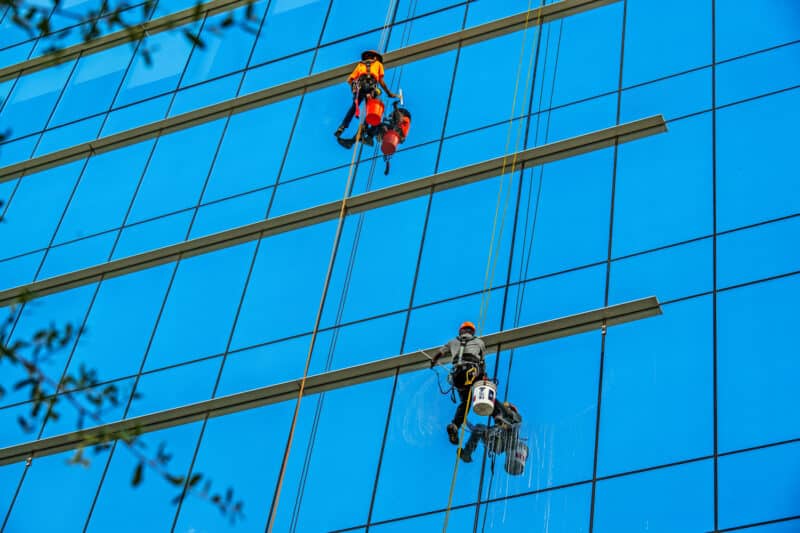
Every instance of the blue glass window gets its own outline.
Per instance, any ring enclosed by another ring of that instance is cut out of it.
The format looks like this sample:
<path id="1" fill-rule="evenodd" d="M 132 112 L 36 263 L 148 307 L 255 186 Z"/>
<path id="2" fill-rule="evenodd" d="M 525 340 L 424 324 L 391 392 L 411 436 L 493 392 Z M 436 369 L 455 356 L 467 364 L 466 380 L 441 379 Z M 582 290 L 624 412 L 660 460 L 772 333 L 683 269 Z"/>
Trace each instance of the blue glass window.
<path id="1" fill-rule="evenodd" d="M 765 521 L 797 516 L 796 482 L 800 473 L 800 444 L 794 443 L 719 458 L 719 525 L 720 529 Z M 794 531 L 797 527 L 797 523 L 793 523 Z"/>
<path id="2" fill-rule="evenodd" d="M 713 406 L 712 375 L 713 357 L 712 334 L 712 297 L 703 297 L 664 306 L 663 315 L 610 328 L 607 335 L 604 369 L 598 465 L 598 475 L 604 476 L 660 464 L 666 464 L 709 454 L 713 452 Z"/>
<path id="3" fill-rule="evenodd" d="M 271 2 L 257 42 L 253 53 L 252 64 L 258 64 L 280 58 L 293 53 L 315 47 L 320 37 L 320 32 L 329 8 L 330 0 L 276 0 Z M 284 79 L 286 81 L 303 77 L 309 72 L 307 67 Z"/>
<path id="4" fill-rule="evenodd" d="M 255 248 L 254 241 L 237 246 L 228 248 L 211 253 L 185 259 L 180 262 L 147 357 L 145 368 L 153 369 L 201 357 L 225 352 Z M 203 306 L 197 307 L 197 297 L 202 297 Z"/>
<path id="5" fill-rule="evenodd" d="M 479 517 L 481 530 L 490 531 L 502 531 L 508 533 L 585 533 L 589 531 L 589 522 L 591 498 L 591 485 L 587 484 L 500 501 L 482 506 Z"/>
<path id="6" fill-rule="evenodd" d="M 597 485 L 595 505 L 594 530 L 598 533 L 629 533 L 638 532 L 669 533 L 679 531 L 709 531 L 714 529 L 713 502 L 714 498 L 714 474 L 712 461 L 704 461 L 601 481 Z"/>
<path id="7" fill-rule="evenodd" d="M 142 531 L 163 531 L 169 529 L 176 513 L 176 507 L 171 501 L 180 494 L 180 488 L 170 484 L 152 469 L 146 467 L 143 471 L 143 479 L 138 487 L 131 486 L 131 479 L 139 460 L 121 442 L 117 442 L 95 504 L 87 524 L 86 531 L 98 533 L 112 531 L 123 533 L 138 533 Z M 167 471 L 176 476 L 186 475 L 193 452 L 197 444 L 201 423 L 193 423 L 149 434 L 139 440 L 148 446 L 144 449 L 144 454 L 155 455 L 160 443 L 166 443 L 166 451 L 172 455 Z M 147 509 L 147 512 L 128 513 L 124 520 L 120 519 L 120 502 L 124 502 L 130 509 Z M 215 474 L 208 472 L 212 479 Z"/>
<path id="8" fill-rule="evenodd" d="M 27 470 L 21 490 L 5 525 L 7 531 L 81 531 L 90 509 L 109 454 L 107 450 L 97 454 L 87 450 L 84 454 L 89 463 L 86 467 L 67 462 L 76 452 L 72 451 L 35 459 Z"/>
<path id="9" fill-rule="evenodd" d="M 75 374 L 81 365 L 97 370 L 99 378 L 104 381 L 138 373 L 143 358 L 154 328 L 157 315 L 161 306 L 175 264 L 169 264 L 103 281 L 87 318 L 85 331 L 80 337 L 68 371 Z M 125 301 L 124 307 L 118 304 Z"/>
<path id="10" fill-rule="evenodd" d="M 252 274 L 237 322 L 231 346 L 235 349 L 311 331 L 322 292 L 322 288 L 335 229 L 335 221 L 273 236 L 263 239 L 259 248 Z"/>
<path id="11" fill-rule="evenodd" d="M 712 174 L 711 151 L 711 114 L 702 115 L 669 123 L 667 133 L 620 145 L 618 155 L 614 224 L 613 256 L 624 255 L 711 234 L 712 230 Z"/>
<path id="12" fill-rule="evenodd" d="M 658 114 L 662 114 L 668 120 L 682 117 L 697 112 L 709 110 L 711 106 L 711 67 L 624 90 L 621 98 L 620 121 L 626 122 Z M 717 93 L 721 92 L 719 80 L 721 66 L 717 66 Z"/>
<path id="13" fill-rule="evenodd" d="M 701 240 L 648 253 L 614 261 L 611 266 L 609 294 L 609 302 L 613 304 L 654 295 L 662 302 L 706 292 L 712 290 L 713 259 L 711 238 Z"/>
<path id="14" fill-rule="evenodd" d="M 718 298 L 718 413 L 720 451 L 728 451 L 797 437 L 795 409 L 800 393 L 796 385 L 800 371 L 795 340 L 796 330 L 793 310 L 800 287 L 800 275 L 721 292 Z"/>
<path id="15" fill-rule="evenodd" d="M 800 85 L 800 71 L 797 67 L 800 63 L 800 43 L 764 52 L 732 61 L 719 64 L 716 70 L 716 93 L 717 105 L 724 105 L 745 99 L 794 86 Z"/>
<path id="16" fill-rule="evenodd" d="M 13 138 L 42 130 L 48 122 L 53 107 L 60 95 L 73 67 L 74 62 L 69 62 L 22 77 L 18 82 L 9 96 L 3 104 L 1 116 L 5 130 L 9 129 Z"/>
<path id="17" fill-rule="evenodd" d="M 761 221 L 797 213 L 800 209 L 800 183 L 797 179 L 796 162 L 794 155 L 795 143 L 795 126 L 800 118 L 800 89 L 783 93 L 722 109 L 717 112 L 717 202 L 718 230 L 726 230 Z"/>
<path id="18" fill-rule="evenodd" d="M 625 54 L 623 77 L 623 84 L 627 86 L 651 80 L 711 63 L 711 21 L 712 1 L 682 0 L 667 2 L 652 2 L 648 0 L 631 0 L 626 3 Z M 680 13 L 692 14 L 689 16 L 675 16 Z"/>
<path id="19" fill-rule="evenodd" d="M 764 0 L 758 4 L 758 9 L 746 0 L 728 0 L 715 3 L 716 27 L 716 48 L 717 60 L 723 60 L 746 53 L 800 39 L 800 28 L 797 5 L 794 0 Z"/>
<path id="20" fill-rule="evenodd" d="M 800 218 L 792 218 L 719 236 L 717 241 L 718 283 L 719 287 L 725 287 L 800 270 L 800 250 L 795 244 L 800 241 Z"/>

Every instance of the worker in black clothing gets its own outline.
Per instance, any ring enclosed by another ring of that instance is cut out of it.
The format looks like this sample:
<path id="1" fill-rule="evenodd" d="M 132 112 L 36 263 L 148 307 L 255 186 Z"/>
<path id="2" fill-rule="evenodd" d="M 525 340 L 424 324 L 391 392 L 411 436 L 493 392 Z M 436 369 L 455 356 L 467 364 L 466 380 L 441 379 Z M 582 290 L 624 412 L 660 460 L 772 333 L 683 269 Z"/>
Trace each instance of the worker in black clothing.
<path id="1" fill-rule="evenodd" d="M 353 102 L 345 115 L 341 124 L 334 133 L 338 139 L 348 127 L 357 110 L 357 106 L 366 98 L 377 98 L 381 93 L 379 86 L 385 91 L 389 98 L 398 98 L 387 86 L 384 79 L 383 56 L 375 50 L 366 50 L 361 55 L 361 59 L 347 80 L 353 95 Z M 371 140 L 375 133 L 372 126 L 367 126 L 367 131 L 365 131 L 363 137 Z"/>
<path id="2" fill-rule="evenodd" d="M 458 430 L 464 422 L 468 406 L 467 404 L 470 390 L 474 382 L 483 378 L 485 374 L 485 361 L 486 348 L 482 339 L 475 336 L 475 325 L 468 321 L 461 324 L 457 337 L 443 346 L 432 359 L 431 366 L 435 366 L 439 358 L 446 356 L 452 356 L 452 366 L 450 374 L 450 380 L 460 399 L 452 421 L 446 428 L 449 439 L 452 444 L 458 444 Z"/>
<path id="3" fill-rule="evenodd" d="M 492 415 L 495 425 L 490 427 L 481 423 L 471 427 L 471 434 L 461 453 L 461 459 L 467 462 L 472 462 L 472 454 L 482 440 L 490 453 L 495 454 L 512 451 L 516 447 L 522 418 L 515 406 L 507 402 L 496 401 Z"/>

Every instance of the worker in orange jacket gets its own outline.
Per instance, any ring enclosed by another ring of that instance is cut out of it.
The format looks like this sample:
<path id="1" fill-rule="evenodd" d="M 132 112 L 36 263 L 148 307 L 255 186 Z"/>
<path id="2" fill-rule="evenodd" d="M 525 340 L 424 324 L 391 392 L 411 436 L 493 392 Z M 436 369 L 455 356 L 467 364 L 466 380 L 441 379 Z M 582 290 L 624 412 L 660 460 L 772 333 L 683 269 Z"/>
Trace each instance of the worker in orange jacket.
<path id="1" fill-rule="evenodd" d="M 384 79 L 383 56 L 375 50 L 366 50 L 361 55 L 361 60 L 356 66 L 348 79 L 353 95 L 353 101 L 341 124 L 334 134 L 338 139 L 350 124 L 358 106 L 366 98 L 377 98 L 381 93 L 379 87 L 383 89 L 390 98 L 398 98 L 386 85 Z M 364 138 L 373 136 L 364 134 Z"/>

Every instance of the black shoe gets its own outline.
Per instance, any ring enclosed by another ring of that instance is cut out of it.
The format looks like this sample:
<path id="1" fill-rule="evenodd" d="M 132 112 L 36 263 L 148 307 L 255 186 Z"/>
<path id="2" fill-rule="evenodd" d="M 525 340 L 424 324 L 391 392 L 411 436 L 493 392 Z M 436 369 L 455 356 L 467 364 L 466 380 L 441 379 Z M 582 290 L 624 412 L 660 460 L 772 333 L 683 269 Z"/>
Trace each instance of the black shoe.
<path id="1" fill-rule="evenodd" d="M 446 428 L 449 440 L 452 444 L 457 445 L 459 441 L 458 434 L 458 427 L 453 423 L 449 423 Z"/>
<path id="2" fill-rule="evenodd" d="M 344 126 L 339 126 L 339 127 L 335 132 L 334 134 L 337 138 L 341 136 L 345 129 Z"/>
<path id="3" fill-rule="evenodd" d="M 373 146 L 374 144 L 374 137 L 370 136 L 369 136 L 362 138 L 363 145 L 369 146 Z"/>
<path id="4" fill-rule="evenodd" d="M 467 463 L 471 463 L 472 462 L 471 451 L 467 449 L 462 449 L 461 452 L 460 456 L 461 460 L 462 460 Z"/>
<path id="5" fill-rule="evenodd" d="M 347 139 L 337 138 L 338 143 L 343 147 L 347 149 L 353 148 L 352 147 L 355 142 L 355 139 Z"/>

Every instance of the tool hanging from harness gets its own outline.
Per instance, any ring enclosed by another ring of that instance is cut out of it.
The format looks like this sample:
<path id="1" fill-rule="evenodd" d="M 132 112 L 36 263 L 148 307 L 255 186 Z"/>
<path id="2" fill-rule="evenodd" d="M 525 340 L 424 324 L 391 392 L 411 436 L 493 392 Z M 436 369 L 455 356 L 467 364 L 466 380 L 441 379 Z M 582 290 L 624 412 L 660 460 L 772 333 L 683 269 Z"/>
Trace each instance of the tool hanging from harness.
<path id="1" fill-rule="evenodd" d="M 405 141 L 409 131 L 411 122 L 411 114 L 406 108 L 398 107 L 398 103 L 396 100 L 393 104 L 393 111 L 384 122 L 381 133 L 382 141 L 381 148 L 385 165 L 384 175 L 388 175 L 390 168 L 390 158 L 396 152 L 398 145 Z"/>

